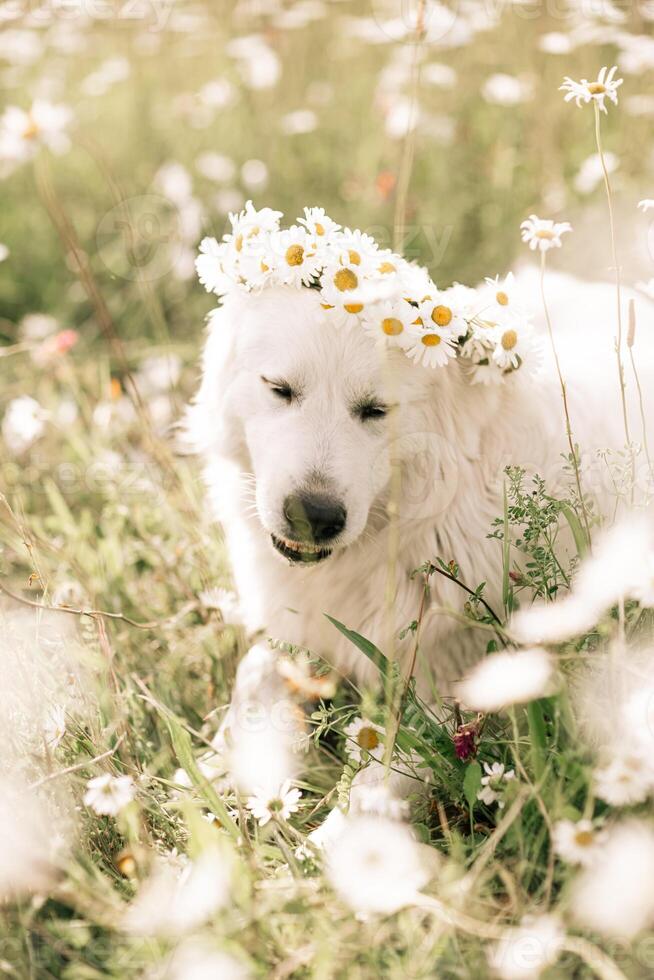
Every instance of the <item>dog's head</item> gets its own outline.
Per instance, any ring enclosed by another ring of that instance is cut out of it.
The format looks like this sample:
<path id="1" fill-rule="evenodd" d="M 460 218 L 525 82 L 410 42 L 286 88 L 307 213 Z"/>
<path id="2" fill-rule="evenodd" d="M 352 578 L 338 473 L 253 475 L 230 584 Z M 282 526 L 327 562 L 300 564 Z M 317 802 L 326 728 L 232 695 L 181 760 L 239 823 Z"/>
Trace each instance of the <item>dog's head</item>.
<path id="1" fill-rule="evenodd" d="M 252 513 L 275 549 L 292 563 L 318 563 L 358 539 L 371 521 L 381 521 L 395 459 L 421 453 L 415 435 L 439 431 L 434 424 L 434 389 L 456 385 L 451 368 L 427 370 L 412 364 L 402 353 L 378 349 L 362 329 L 336 327 L 320 304 L 319 292 L 278 286 L 255 294 L 232 295 L 213 316 L 205 352 L 203 382 L 190 418 L 192 436 L 207 459 L 228 459 L 238 465 Z M 440 447 L 428 478 L 429 494 L 439 485 Z"/>

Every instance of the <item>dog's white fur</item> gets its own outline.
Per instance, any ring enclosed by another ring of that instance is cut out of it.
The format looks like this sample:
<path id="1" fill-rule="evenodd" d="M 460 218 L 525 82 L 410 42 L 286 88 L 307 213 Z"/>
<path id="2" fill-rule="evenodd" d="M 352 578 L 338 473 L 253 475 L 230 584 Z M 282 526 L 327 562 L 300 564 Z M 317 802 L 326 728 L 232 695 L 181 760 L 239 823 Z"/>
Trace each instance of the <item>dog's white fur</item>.
<path id="1" fill-rule="evenodd" d="M 327 612 L 384 648 L 389 642 L 387 610 L 389 555 L 394 554 L 387 513 L 391 476 L 399 474 L 399 537 L 392 583 L 393 631 L 397 632 L 417 617 L 422 585 L 410 573 L 424 561 L 438 556 L 459 563 L 462 580 L 473 587 L 484 581 L 490 603 L 501 609 L 501 544 L 487 537 L 493 519 L 502 514 L 503 469 L 508 464 L 518 464 L 561 484 L 563 455 L 567 452 L 561 394 L 545 335 L 543 367 L 536 379 L 521 370 L 498 386 L 471 385 L 464 365 L 457 361 L 435 371 L 415 366 L 401 353 L 382 354 L 361 331 L 335 329 L 326 319 L 316 291 L 279 288 L 230 297 L 211 317 L 200 389 L 189 419 L 192 440 L 204 456 L 211 504 L 224 529 L 247 628 L 305 646 L 362 681 L 371 678 L 372 665 L 324 618 Z M 607 469 L 595 456 L 598 449 L 625 445 L 614 350 L 615 290 L 611 285 L 584 283 L 558 273 L 549 276 L 550 311 L 567 386 L 575 440 L 583 447 L 585 490 L 603 498 L 611 487 Z M 286 496 L 304 485 L 320 487 L 341 500 L 347 509 L 347 524 L 331 556 L 316 566 L 290 565 L 271 547 L 271 533 L 284 537 L 282 506 Z M 448 686 L 484 648 L 485 634 L 461 627 L 460 620 L 443 609 L 460 610 L 465 597 L 458 587 L 435 575 L 420 645 L 430 672 L 440 686 Z M 654 391 L 654 307 L 638 296 L 636 353 L 646 400 Z M 385 420 L 361 422 L 353 408 L 366 397 L 396 405 Z M 276 398 L 262 378 L 286 381 L 302 395 L 289 406 Z M 538 273 L 530 268 L 519 275 L 520 287 L 536 309 L 540 304 Z M 634 441 L 642 435 L 629 360 L 625 363 Z"/>

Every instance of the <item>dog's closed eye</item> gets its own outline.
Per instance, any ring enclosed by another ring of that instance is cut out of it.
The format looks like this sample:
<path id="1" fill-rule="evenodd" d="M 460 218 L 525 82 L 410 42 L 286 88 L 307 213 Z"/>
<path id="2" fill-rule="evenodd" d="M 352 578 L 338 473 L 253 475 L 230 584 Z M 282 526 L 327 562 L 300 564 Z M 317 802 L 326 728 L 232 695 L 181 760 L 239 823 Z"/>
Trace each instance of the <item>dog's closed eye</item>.
<path id="1" fill-rule="evenodd" d="M 390 407 L 383 403 L 371 400 L 360 403 L 354 408 L 354 414 L 363 422 L 383 419 L 388 414 Z"/>
<path id="2" fill-rule="evenodd" d="M 286 381 L 269 379 L 262 375 L 261 380 L 267 385 L 270 390 L 279 400 L 290 404 L 296 396 L 296 393 Z"/>

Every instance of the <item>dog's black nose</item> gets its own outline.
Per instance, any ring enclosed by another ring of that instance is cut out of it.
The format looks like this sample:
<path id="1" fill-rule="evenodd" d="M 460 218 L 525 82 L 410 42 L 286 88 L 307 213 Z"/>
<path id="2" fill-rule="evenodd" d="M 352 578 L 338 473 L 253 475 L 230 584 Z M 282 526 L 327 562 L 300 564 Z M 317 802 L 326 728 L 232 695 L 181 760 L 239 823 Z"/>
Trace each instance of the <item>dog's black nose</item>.
<path id="1" fill-rule="evenodd" d="M 339 502 L 324 496 L 304 494 L 289 495 L 284 502 L 283 512 L 289 526 L 290 536 L 295 540 L 323 544 L 335 538 L 344 528 L 346 521 L 346 510 Z"/>

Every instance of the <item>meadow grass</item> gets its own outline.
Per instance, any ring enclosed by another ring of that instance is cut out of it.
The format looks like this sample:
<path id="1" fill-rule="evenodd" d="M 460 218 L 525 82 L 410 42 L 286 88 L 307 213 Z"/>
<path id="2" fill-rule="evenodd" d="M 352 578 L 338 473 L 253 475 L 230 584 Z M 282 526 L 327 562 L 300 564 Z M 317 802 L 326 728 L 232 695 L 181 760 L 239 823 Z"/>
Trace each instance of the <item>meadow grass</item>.
<path id="1" fill-rule="evenodd" d="M 419 85 L 423 119 L 416 131 L 407 197 L 398 219 L 394 190 L 405 143 L 384 129 L 385 104 L 403 91 L 408 46 L 362 44 L 343 17 L 370 14 L 369 4 L 336 4 L 299 31 L 281 30 L 261 11 L 242 21 L 237 9 L 192 8 L 190 24 L 152 33 L 146 25 L 89 22 L 68 32 L 83 43 L 66 56 L 44 30 L 40 60 L 15 72 L 15 87 L 34 87 L 47 68 L 74 109 L 78 128 L 66 157 L 43 154 L 6 178 L 2 233 L 12 260 L 0 264 L 2 408 L 28 393 L 44 411 L 44 433 L 24 452 L 4 451 L 0 465 L 0 576 L 4 699 L 1 765 L 47 795 L 51 832 L 68 838 L 68 850 L 46 885 L 0 905 L 0 974 L 73 980 L 167 976 L 176 949 L 188 935 L 228 954 L 254 977 L 369 978 L 485 977 L 488 949 L 527 914 L 574 916 L 574 870 L 551 846 L 556 821 L 610 818 L 614 809 L 593 794 L 594 755 L 581 737 L 569 697 L 589 660 L 619 643 L 650 641 L 653 612 L 623 599 L 574 641 L 551 644 L 557 671 L 566 681 L 557 691 L 506 712 L 463 715 L 451 698 L 428 707 L 409 683 L 387 717 L 383 689 L 363 690 L 344 680 L 333 698 L 305 705 L 310 724 L 296 813 L 260 827 L 231 787 L 215 786 L 200 767 L 226 708 L 237 662 L 250 643 L 222 597 L 214 602 L 206 593 L 231 586 L 224 543 L 207 510 L 197 461 L 179 452 L 171 428 L 194 390 L 207 298 L 182 268 L 201 231 L 220 234 L 225 222 L 224 189 L 295 214 L 299 202 L 320 204 L 342 221 L 391 238 L 397 221 L 409 255 L 426 263 L 440 286 L 508 269 L 517 253 L 519 220 L 547 200 L 582 209 L 571 179 L 592 149 L 592 117 L 578 117 L 554 95 L 564 69 L 536 41 L 561 22 L 540 7 L 532 20 L 507 13 L 498 26 L 451 50 L 427 46 L 422 59 L 457 69 L 452 87 Z M 338 802 L 346 807 L 355 770 L 343 731 L 360 714 L 396 732 L 397 757 L 414 767 L 410 825 L 438 864 L 421 901 L 390 915 L 356 916 L 323 873 L 323 857 L 306 839 Z M 418 576 L 447 576 L 461 584 L 461 606 L 448 612 L 487 636 L 489 654 L 513 645 L 509 622 L 518 604 L 565 594 L 587 549 L 586 519 L 594 532 L 603 515 L 585 513 L 573 450 L 561 470 L 566 492 L 556 494 L 515 467 L 506 473 L 505 511 L 489 529 L 504 557 L 502 609 L 487 607 L 482 583 L 462 581 L 455 555 L 427 555 Z M 160 858 L 176 869 L 216 847 L 231 873 L 230 897 L 187 930 L 128 929 L 125 917 Z M 571 924 L 550 976 L 648 977 L 652 972 L 651 934 L 643 928 L 627 942 Z M 622 193 L 627 196 L 646 174 L 647 117 L 611 113 L 604 140 L 619 152 Z M 226 45 L 255 26 L 284 64 L 280 83 L 257 91 L 244 84 Z M 23 317 L 41 312 L 80 332 L 72 353 L 39 363 Z M 116 815 L 101 816 L 82 801 L 90 779 L 102 773 L 131 776 L 137 795 Z M 171 160 L 191 171 L 202 218 L 192 244 L 182 232 L 190 201 L 171 200 L 155 176 Z M 529 76 L 533 96 L 510 108 L 484 102 L 479 91 L 493 70 Z M 127 57 L 132 74 L 100 96 L 83 95 L 82 81 L 104 58 Z M 197 155 L 210 149 L 235 160 L 237 176 L 218 185 L 194 170 Z M 226 78 L 236 92 L 234 103 L 210 112 L 196 93 L 217 76 Z M 182 373 L 172 386 L 148 375 L 147 359 L 153 355 L 178 357 Z M 54 747 L 43 740 L 43 707 L 65 704 L 65 730 Z M 282 118 L 308 104 L 320 119 L 312 133 L 285 134 Z M 600 52 L 583 46 L 566 56 L 565 70 L 592 77 Z M 484 764 L 500 764 L 516 778 L 498 785 L 496 801 L 483 801 Z M 267 164 L 266 186 L 253 193 L 237 170 L 252 158 Z M 565 565 L 556 546 L 563 529 L 572 529 L 579 552 Z M 389 682 L 399 684 L 393 665 L 354 634 Z M 44 672 L 42 705 L 32 703 L 31 673 Z M 645 818 L 649 804 L 635 804 L 628 813 Z M 510 554 L 523 558 L 518 576 Z"/>

